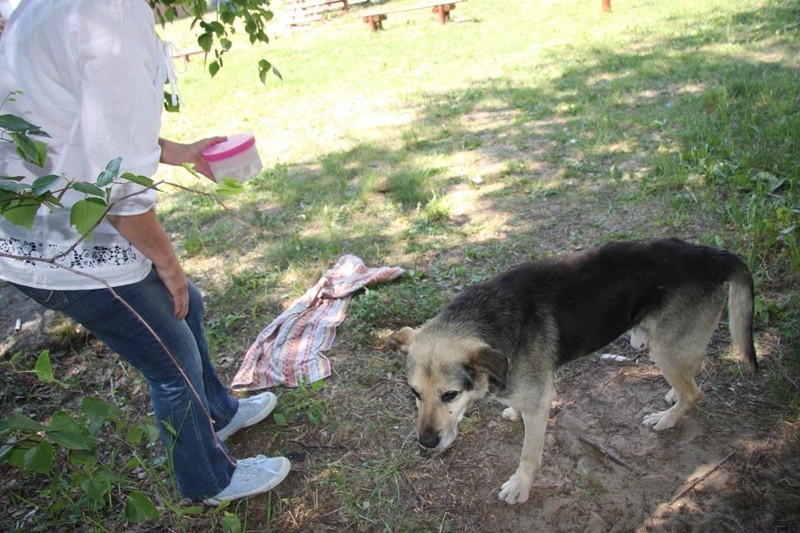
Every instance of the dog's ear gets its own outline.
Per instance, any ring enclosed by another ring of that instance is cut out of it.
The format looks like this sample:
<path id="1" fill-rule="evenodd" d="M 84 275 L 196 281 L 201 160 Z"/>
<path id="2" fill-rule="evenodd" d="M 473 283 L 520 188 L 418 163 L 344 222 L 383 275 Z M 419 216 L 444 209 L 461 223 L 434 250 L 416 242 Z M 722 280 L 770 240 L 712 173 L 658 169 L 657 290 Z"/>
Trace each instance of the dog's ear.
<path id="1" fill-rule="evenodd" d="M 508 363 L 506 357 L 500 352 L 487 345 L 482 345 L 471 352 L 467 366 L 477 371 L 486 373 L 489 379 L 490 385 L 500 390 L 505 386 Z"/>
<path id="2" fill-rule="evenodd" d="M 389 338 L 389 347 L 401 355 L 407 355 L 409 346 L 419 330 L 408 327 L 403 327 L 402 329 L 391 334 Z"/>

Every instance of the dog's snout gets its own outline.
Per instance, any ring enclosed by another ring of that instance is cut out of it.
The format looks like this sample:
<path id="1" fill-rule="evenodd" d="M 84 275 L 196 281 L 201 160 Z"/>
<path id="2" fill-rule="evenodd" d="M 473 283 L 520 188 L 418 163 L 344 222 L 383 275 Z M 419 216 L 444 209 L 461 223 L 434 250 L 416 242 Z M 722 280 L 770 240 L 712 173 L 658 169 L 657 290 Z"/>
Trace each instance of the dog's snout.
<path id="1" fill-rule="evenodd" d="M 418 440 L 421 446 L 425 448 L 432 449 L 437 447 L 440 443 L 440 439 L 438 435 L 434 434 L 424 434 L 419 436 Z"/>

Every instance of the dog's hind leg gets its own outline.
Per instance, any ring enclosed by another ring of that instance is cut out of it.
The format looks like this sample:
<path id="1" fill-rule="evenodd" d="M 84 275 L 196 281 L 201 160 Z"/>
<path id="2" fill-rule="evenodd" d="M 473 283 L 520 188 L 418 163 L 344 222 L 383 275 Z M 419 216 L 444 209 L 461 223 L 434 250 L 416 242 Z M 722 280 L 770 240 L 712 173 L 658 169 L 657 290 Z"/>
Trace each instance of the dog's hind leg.
<path id="1" fill-rule="evenodd" d="M 674 426 L 683 415 L 690 411 L 701 397 L 703 392 L 698 388 L 694 378 L 700 365 L 692 367 L 688 365 L 681 366 L 661 365 L 662 373 L 672 387 L 667 396 L 667 400 L 675 404 L 665 411 L 655 412 L 645 416 L 643 423 L 652 427 L 657 431 L 668 429 Z M 702 364 L 702 356 L 699 360 Z"/>
<path id="2" fill-rule="evenodd" d="M 525 432 L 519 466 L 514 474 L 502 485 L 498 498 L 510 504 L 522 503 L 528 500 L 531 484 L 541 465 L 544 442 L 551 402 L 555 395 L 555 390 L 552 382 L 552 378 L 548 378 L 541 391 L 537 391 L 538 397 L 534 402 L 533 408 L 529 405 L 516 411 L 521 414 L 523 420 Z"/>
<path id="3" fill-rule="evenodd" d="M 675 403 L 671 408 L 645 416 L 643 423 L 658 431 L 672 428 L 684 414 L 690 411 L 701 397 L 702 393 L 695 381 L 695 377 L 699 372 L 705 356 L 707 344 L 716 327 L 720 316 L 724 294 L 720 290 L 701 298 L 695 294 L 693 299 L 678 299 L 661 317 L 653 330 L 650 345 L 650 357 L 659 367 L 672 388 L 665 397 L 666 402 Z"/>

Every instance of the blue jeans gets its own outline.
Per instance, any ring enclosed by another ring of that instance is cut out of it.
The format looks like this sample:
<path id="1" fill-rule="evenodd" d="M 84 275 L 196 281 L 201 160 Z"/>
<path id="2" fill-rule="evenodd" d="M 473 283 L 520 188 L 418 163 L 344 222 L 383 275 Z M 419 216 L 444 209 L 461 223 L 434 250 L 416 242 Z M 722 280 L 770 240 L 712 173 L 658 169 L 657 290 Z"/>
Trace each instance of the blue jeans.
<path id="1" fill-rule="evenodd" d="M 188 316 L 182 321 L 174 317 L 172 299 L 154 269 L 145 279 L 137 283 L 114 288 L 119 297 L 140 315 L 153 331 L 143 324 L 127 306 L 106 289 L 53 291 L 14 285 L 21 291 L 45 307 L 65 314 L 80 324 L 141 372 L 149 384 L 152 402 L 161 437 L 172 463 L 179 491 L 183 497 L 199 500 L 214 496 L 228 486 L 236 464 L 225 445 L 216 438 L 215 430 L 226 426 L 238 409 L 238 401 L 230 395 L 220 380 L 209 356 L 203 325 L 204 307 L 201 295 L 194 285 L 189 284 L 190 302 Z"/>

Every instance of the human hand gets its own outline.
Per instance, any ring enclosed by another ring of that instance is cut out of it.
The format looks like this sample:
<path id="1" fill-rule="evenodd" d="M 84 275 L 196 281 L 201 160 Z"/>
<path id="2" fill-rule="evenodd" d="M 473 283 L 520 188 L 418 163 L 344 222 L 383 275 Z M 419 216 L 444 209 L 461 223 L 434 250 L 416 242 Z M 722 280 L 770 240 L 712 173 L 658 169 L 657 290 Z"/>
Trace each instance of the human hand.
<path id="1" fill-rule="evenodd" d="M 188 315 L 189 301 L 188 280 L 180 265 L 176 260 L 164 266 L 160 266 L 154 264 L 159 277 L 167 290 L 173 299 L 173 314 L 177 319 L 182 320 Z"/>
<path id="2" fill-rule="evenodd" d="M 216 182 L 210 167 L 202 154 L 203 150 L 207 147 L 227 140 L 227 137 L 219 136 L 214 136 L 197 141 L 186 146 L 188 155 L 186 162 L 193 163 L 195 171 L 205 176 L 211 180 Z"/>
<path id="3" fill-rule="evenodd" d="M 196 172 L 205 176 L 210 180 L 215 181 L 212 171 L 202 154 L 203 150 L 207 147 L 227 140 L 227 137 L 221 136 L 214 136 L 206 138 L 187 144 L 179 143 L 165 139 L 159 139 L 162 151 L 161 158 L 161 162 L 167 164 L 177 166 L 189 163 L 193 165 Z"/>
<path id="4" fill-rule="evenodd" d="M 161 225 L 153 208 L 146 212 L 138 215 L 121 216 L 109 215 L 108 220 L 120 234 L 149 259 L 151 260 L 156 271 L 173 300 L 173 312 L 175 317 L 181 320 L 187 316 L 189 304 L 188 280 L 175 253 L 168 236 Z"/>

